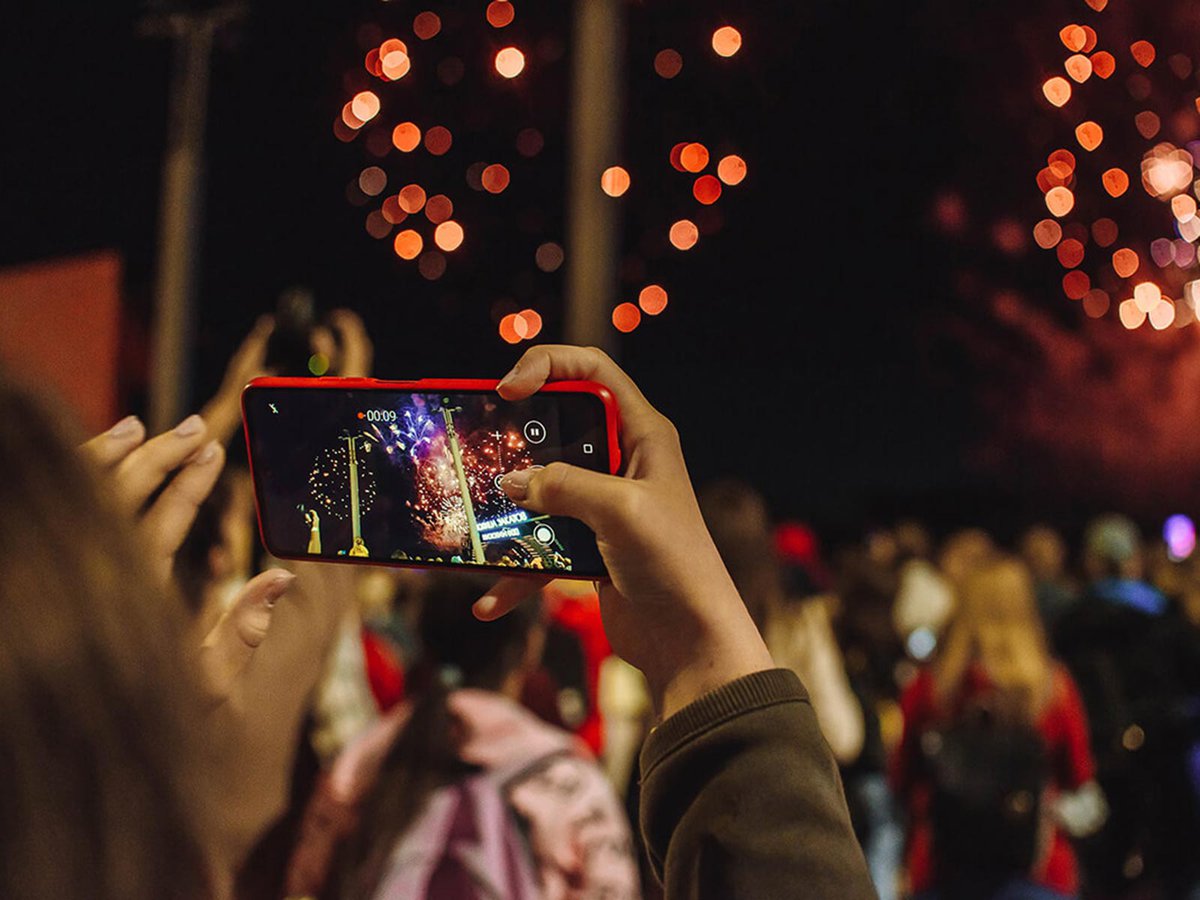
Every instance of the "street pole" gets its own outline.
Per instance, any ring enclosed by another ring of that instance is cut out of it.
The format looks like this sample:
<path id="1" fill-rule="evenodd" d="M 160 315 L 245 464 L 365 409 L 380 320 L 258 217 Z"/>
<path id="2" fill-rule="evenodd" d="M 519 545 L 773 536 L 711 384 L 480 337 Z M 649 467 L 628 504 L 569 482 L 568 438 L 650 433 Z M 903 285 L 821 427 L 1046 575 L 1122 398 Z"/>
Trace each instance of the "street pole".
<path id="1" fill-rule="evenodd" d="M 469 483 L 467 479 L 452 414 L 455 410 L 443 406 L 442 411 L 453 464 L 459 485 L 464 506 L 474 563 L 485 564 L 486 560 L 471 499 Z"/>
<path id="2" fill-rule="evenodd" d="M 614 349 L 609 318 L 616 298 L 619 245 L 618 204 L 602 192 L 599 181 L 604 170 L 619 161 L 625 50 L 624 0 L 576 0 L 574 22 L 568 185 L 568 216 L 565 337 L 569 343 Z"/>
<path id="3" fill-rule="evenodd" d="M 147 18 L 142 24 L 143 33 L 168 36 L 174 42 L 166 146 L 164 155 L 159 222 L 158 270 L 156 280 L 149 418 L 154 431 L 163 431 L 181 419 L 189 407 L 192 353 L 192 334 L 203 201 L 203 159 L 211 54 L 216 29 L 242 14 L 243 7 L 235 5 L 194 12 L 174 12 Z"/>

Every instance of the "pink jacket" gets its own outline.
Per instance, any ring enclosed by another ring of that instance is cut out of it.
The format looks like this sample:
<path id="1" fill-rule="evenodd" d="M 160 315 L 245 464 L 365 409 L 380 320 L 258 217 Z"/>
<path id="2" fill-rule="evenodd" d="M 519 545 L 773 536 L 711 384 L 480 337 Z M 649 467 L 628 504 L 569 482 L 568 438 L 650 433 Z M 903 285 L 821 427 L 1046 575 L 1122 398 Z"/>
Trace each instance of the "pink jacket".
<path id="1" fill-rule="evenodd" d="M 627 820 L 609 785 L 587 749 L 576 737 L 547 724 L 501 694 L 473 689 L 459 689 L 449 696 L 450 709 L 464 723 L 468 738 L 461 751 L 462 760 L 488 770 L 528 771 L 516 778 L 508 798 L 514 810 L 528 823 L 530 844 L 545 900 L 583 900 L 602 897 L 608 900 L 637 900 L 641 894 Z M 335 849 L 356 827 L 358 809 L 372 790 L 388 752 L 408 721 L 410 707 L 406 704 L 395 708 L 349 745 L 332 766 L 310 801 L 288 872 L 289 896 L 317 895 L 324 886 Z"/>

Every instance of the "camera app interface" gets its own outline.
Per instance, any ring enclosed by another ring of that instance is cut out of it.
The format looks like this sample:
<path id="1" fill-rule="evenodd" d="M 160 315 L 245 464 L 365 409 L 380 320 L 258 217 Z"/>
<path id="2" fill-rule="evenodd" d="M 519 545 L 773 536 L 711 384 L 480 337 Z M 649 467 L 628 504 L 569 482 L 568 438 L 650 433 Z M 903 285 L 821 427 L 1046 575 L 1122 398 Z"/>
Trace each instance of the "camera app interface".
<path id="1" fill-rule="evenodd" d="M 245 405 L 264 538 L 270 551 L 281 556 L 307 556 L 382 562 L 510 567 L 580 575 L 604 574 L 593 533 L 577 520 L 539 515 L 516 506 L 498 486 L 503 474 L 560 460 L 607 472 L 607 447 L 603 403 L 591 394 L 541 394 L 513 404 L 485 391 L 444 393 L 293 388 L 250 388 Z"/>

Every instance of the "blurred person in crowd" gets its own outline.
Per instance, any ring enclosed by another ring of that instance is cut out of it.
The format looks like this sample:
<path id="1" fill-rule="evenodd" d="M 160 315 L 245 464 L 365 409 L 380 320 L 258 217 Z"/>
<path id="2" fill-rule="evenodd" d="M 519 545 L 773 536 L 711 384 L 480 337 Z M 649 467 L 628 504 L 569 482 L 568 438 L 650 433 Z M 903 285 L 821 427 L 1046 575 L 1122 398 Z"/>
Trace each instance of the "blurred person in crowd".
<path id="1" fill-rule="evenodd" d="M 1079 596 L 1079 589 L 1069 576 L 1067 570 L 1067 546 L 1060 533 L 1045 523 L 1031 526 L 1021 537 L 1019 543 L 1019 551 L 1034 580 L 1040 614 L 1047 629 L 1052 630 L 1059 617 L 1073 606 Z"/>
<path id="2" fill-rule="evenodd" d="M 743 482 L 728 480 L 713 483 L 699 490 L 699 504 L 714 541 L 742 597 L 757 599 L 751 610 L 776 664 L 794 671 L 807 686 L 821 729 L 842 771 L 849 807 L 877 890 L 884 900 L 894 897 L 899 861 L 899 834 L 884 773 L 885 762 L 875 710 L 867 698 L 853 691 L 831 622 L 830 607 L 836 600 L 828 592 L 827 576 L 819 561 L 816 536 L 794 522 L 778 530 L 773 529 L 763 497 Z"/>
<path id="3" fill-rule="evenodd" d="M 994 559 L 998 553 L 995 543 L 987 532 L 979 528 L 966 528 L 953 533 L 943 541 L 938 554 L 938 568 L 956 591 L 968 577 Z"/>
<path id="4" fill-rule="evenodd" d="M 231 871 L 283 804 L 291 738 L 311 683 L 309 662 L 328 642 L 329 609 L 336 615 L 340 605 L 324 591 L 323 574 L 309 568 L 301 579 L 275 569 L 249 581 L 213 628 L 199 630 L 170 582 L 175 552 L 221 470 L 223 454 L 198 416 L 149 441 L 142 423 L 130 416 L 76 452 L 68 429 L 31 395 L 0 380 L 0 462 L 7 476 L 0 485 L 6 525 L 0 548 L 3 558 L 0 702 L 5 714 L 0 753 L 6 761 L 6 800 L 0 820 L 0 894 L 7 897 L 190 898 L 227 895 Z"/>
<path id="5" fill-rule="evenodd" d="M 893 781 L 909 812 L 908 866 L 915 896 L 940 900 L 1036 900 L 1078 896 L 1080 881 L 1068 834 L 1086 834 L 1098 827 L 1105 813 L 1102 795 L 1094 784 L 1086 716 L 1073 679 L 1051 655 L 1036 605 L 1032 579 L 1023 565 L 1013 559 L 992 559 L 963 577 L 957 609 L 935 657 L 903 694 L 904 735 L 893 762 Z"/>
<path id="6" fill-rule="evenodd" d="M 819 595 L 803 597 L 789 596 L 784 587 L 784 573 L 776 552 L 774 534 L 763 497 L 746 484 L 733 480 L 712 483 L 698 492 L 701 512 L 721 556 L 777 664 L 795 671 L 809 690 L 824 736 L 840 765 L 853 763 L 862 751 L 864 734 L 863 712 L 851 689 L 830 622 L 826 598 Z"/>
<path id="7" fill-rule="evenodd" d="M 222 450 L 197 415 L 150 441 L 132 416 L 92 441 L 84 450 L 112 496 L 93 503 L 97 492 L 45 416 L 21 394 L 0 387 L 0 408 L 11 427 L 0 431 L 6 469 L 6 576 L 13 597 L 3 605 L 10 677 L 0 680 L 8 699 L 3 754 L 13 765 L 1 845 L 0 894 L 24 897 L 88 896 L 134 898 L 228 896 L 228 873 L 283 805 L 296 735 L 313 681 L 351 593 L 338 566 L 298 565 L 295 579 L 275 570 L 254 578 L 199 648 L 206 716 L 186 699 L 193 650 L 187 618 L 168 584 L 175 551 L 221 468 Z M 526 509 L 579 517 L 596 530 L 612 580 L 601 585 L 601 606 L 613 648 L 645 673 L 655 708 L 664 718 L 643 749 L 643 825 L 655 870 L 672 896 L 778 896 L 802 882 L 820 897 L 865 898 L 872 894 L 829 757 L 804 691 L 792 673 L 775 669 L 702 524 L 672 425 L 651 408 L 629 378 L 598 350 L 535 346 L 500 384 L 500 393 L 511 401 L 530 395 L 548 379 L 594 378 L 611 387 L 622 408 L 627 472 L 619 478 L 557 464 L 507 475 L 501 487 Z M 472 608 L 480 619 L 500 619 L 529 591 L 527 580 L 497 582 Z M 215 758 L 217 776 L 206 778 L 205 758 Z M 121 531 L 132 517 L 137 537 L 121 537 Z M 734 795 L 743 816 L 725 814 Z M 53 561 L 36 551 L 55 547 Z"/>
<path id="8" fill-rule="evenodd" d="M 1113 812 L 1103 830 L 1080 847 L 1090 898 L 1181 898 L 1200 878 L 1196 849 L 1200 844 L 1200 810 L 1193 771 L 1197 738 L 1196 682 L 1197 636 L 1159 590 L 1145 581 L 1145 557 L 1139 528 L 1125 516 L 1109 514 L 1092 521 L 1086 532 L 1084 563 L 1090 582 L 1079 602 L 1060 618 L 1054 631 L 1055 647 L 1076 678 L 1091 721 L 1099 779 Z"/>
<path id="9" fill-rule="evenodd" d="M 320 360 L 320 374 L 345 377 L 368 377 L 374 360 L 373 344 L 361 318 L 349 309 L 334 309 L 325 320 L 318 319 L 313 298 L 303 290 L 292 290 L 281 298 L 277 314 L 260 316 L 229 361 L 217 392 L 201 411 L 213 439 L 226 446 L 240 436 L 242 428 L 241 391 L 254 378 L 271 375 L 306 376 L 312 374 L 312 362 Z"/>
<path id="10" fill-rule="evenodd" d="M 639 895 L 628 827 L 618 802 L 584 743 L 566 732 L 548 725 L 518 703 L 524 679 L 539 666 L 546 631 L 540 604 L 530 603 L 495 625 L 473 618 L 469 604 L 488 586 L 474 577 L 441 574 L 429 577 L 421 602 L 417 629 L 422 658 L 410 677 L 412 697 L 352 743 L 335 763 L 310 806 L 289 874 L 289 894 L 374 897 L 460 896 L 464 884 L 476 879 L 476 896 L 563 898 L 593 896 L 632 898 Z M 518 841 L 517 819 L 526 825 L 528 849 Z"/>

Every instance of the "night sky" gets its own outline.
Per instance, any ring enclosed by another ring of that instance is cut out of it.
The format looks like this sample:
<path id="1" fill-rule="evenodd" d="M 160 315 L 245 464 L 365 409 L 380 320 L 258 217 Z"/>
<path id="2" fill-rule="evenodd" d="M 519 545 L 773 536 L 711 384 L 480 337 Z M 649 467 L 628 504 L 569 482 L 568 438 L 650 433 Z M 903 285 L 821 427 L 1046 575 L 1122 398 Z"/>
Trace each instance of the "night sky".
<path id="1" fill-rule="evenodd" d="M 775 511 L 845 530 L 911 510 L 937 521 L 998 524 L 1049 511 L 1062 499 L 1043 494 L 1034 500 L 1019 478 L 1001 485 L 969 463 L 979 416 L 969 383 L 939 340 L 939 321 L 952 303 L 945 252 L 928 222 L 932 201 L 948 169 L 983 151 L 961 114 L 964 87 L 955 80 L 970 65 L 943 47 L 939 29 L 955 35 L 971 25 L 963 4 L 653 2 L 631 6 L 624 159 L 635 184 L 625 204 L 625 251 L 633 274 L 669 285 L 672 305 L 632 334 L 616 336 L 617 358 L 677 424 L 696 480 L 741 474 L 766 492 Z M 475 67 L 452 92 L 427 81 L 408 95 L 412 117 L 454 125 L 476 118 L 437 174 L 464 205 L 455 211 L 469 232 L 462 254 L 440 282 L 429 283 L 363 231 L 366 208 L 349 205 L 344 188 L 364 165 L 372 164 L 361 145 L 339 143 L 330 126 L 348 97 L 343 76 L 363 69 L 355 28 L 368 21 L 406 23 L 426 5 L 397 2 L 249 2 L 246 18 L 218 42 L 211 95 L 196 391 L 198 402 L 217 385 L 224 360 L 257 315 L 272 308 L 281 290 L 308 285 L 324 309 L 346 304 L 363 314 L 376 340 L 376 376 L 498 376 L 518 355 L 496 336 L 493 311 L 535 305 L 546 321 L 542 339 L 559 337 L 561 270 L 555 276 L 533 267 L 533 247 L 563 237 L 565 108 L 570 46 L 563 57 L 531 68 L 519 90 L 471 74 L 496 34 L 483 21 L 483 4 L 455 4 L 466 17 L 443 39 Z M 125 256 L 127 403 L 140 407 L 139 367 L 144 366 L 170 53 L 162 40 L 138 35 L 144 6 L 117 4 L 31 4 L 4 37 L 5 139 L 0 147 L 0 265 L 113 246 Z M 689 185 L 665 164 L 671 145 L 695 135 L 746 157 L 751 175 L 717 204 L 723 220 L 694 250 L 664 252 L 644 241 L 645 232 L 695 207 Z M 518 1 L 511 41 L 563 43 L 569 36 L 565 5 Z M 513 185 L 500 197 L 472 194 L 461 173 L 471 156 L 513 159 Z M 736 23 L 745 38 L 742 53 L 720 66 L 706 43 L 717 24 Z M 546 134 L 546 148 L 533 164 L 511 151 L 512 133 L 535 124 Z M 685 54 L 684 75 L 669 83 L 654 75 L 653 52 L 675 46 Z M 979 165 L 1000 191 L 1027 195 L 1029 179 L 1009 182 L 1006 169 Z M 637 280 L 622 282 L 622 299 L 636 299 Z"/>

